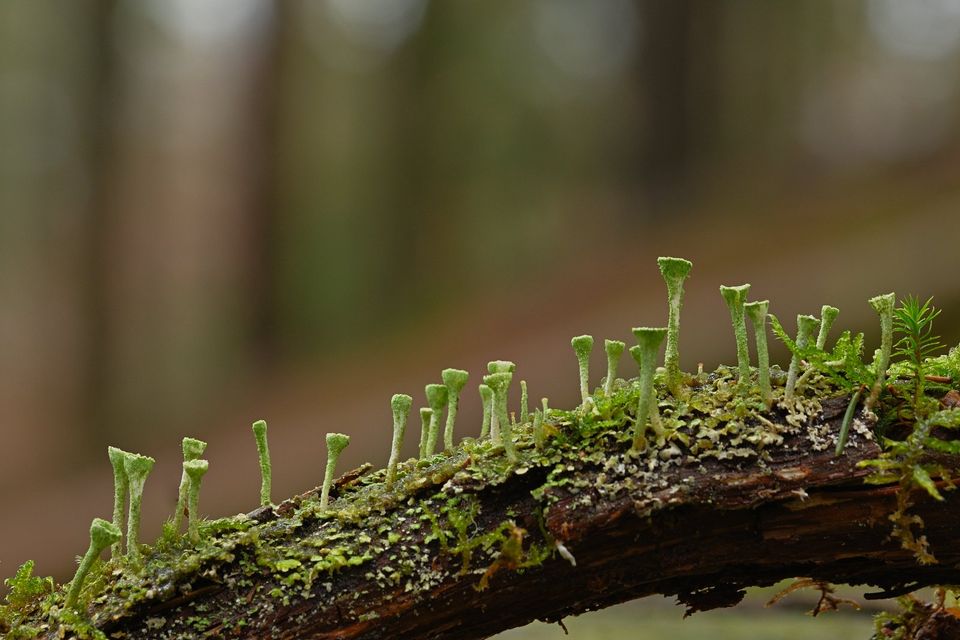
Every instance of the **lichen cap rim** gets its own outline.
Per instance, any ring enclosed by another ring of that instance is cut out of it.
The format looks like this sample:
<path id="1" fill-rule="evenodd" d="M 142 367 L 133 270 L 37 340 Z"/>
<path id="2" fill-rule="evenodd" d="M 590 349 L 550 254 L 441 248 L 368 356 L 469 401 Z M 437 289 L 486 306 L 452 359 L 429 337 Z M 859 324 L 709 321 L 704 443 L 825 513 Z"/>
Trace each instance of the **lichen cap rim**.
<path id="1" fill-rule="evenodd" d="M 405 394 L 394 394 L 391 399 L 391 406 L 394 412 L 408 413 L 412 406 L 413 400 L 412 396 Z"/>
<path id="2" fill-rule="evenodd" d="M 441 378 L 445 386 L 450 388 L 457 392 L 461 391 L 468 382 L 469 374 L 466 370 L 451 368 L 442 370 Z"/>
<path id="3" fill-rule="evenodd" d="M 513 361 L 499 360 L 498 360 L 488 362 L 488 373 L 494 374 L 495 373 L 513 373 L 516 369 L 516 365 Z"/>
<path id="4" fill-rule="evenodd" d="M 156 461 L 154 458 L 134 453 L 128 453 L 124 459 L 124 470 L 127 475 L 136 477 L 141 476 L 145 476 L 150 473 Z"/>
<path id="5" fill-rule="evenodd" d="M 183 461 L 183 468 L 190 478 L 195 481 L 203 476 L 209 470 L 209 461 L 204 459 L 196 459 L 196 460 Z"/>
<path id="6" fill-rule="evenodd" d="M 483 377 L 483 381 L 494 393 L 506 389 L 512 380 L 513 374 L 509 372 L 496 372 Z"/>
<path id="7" fill-rule="evenodd" d="M 201 457 L 204 453 L 208 445 L 205 441 L 190 437 L 184 437 L 182 440 L 182 448 L 184 459 L 196 459 Z"/>
<path id="8" fill-rule="evenodd" d="M 332 433 L 327 433 L 325 438 L 328 449 L 332 452 L 339 453 L 350 444 L 350 436 L 341 433 L 331 432 Z"/>
<path id="9" fill-rule="evenodd" d="M 90 528 L 90 537 L 92 542 L 99 548 L 104 549 L 120 541 L 122 534 L 119 528 L 112 523 L 100 518 L 95 518 L 92 522 Z"/>
<path id="10" fill-rule="evenodd" d="M 592 349 L 594 342 L 593 336 L 589 335 L 580 335 L 571 339 L 571 344 L 578 355 L 588 354 Z"/>
<path id="11" fill-rule="evenodd" d="M 691 261 L 682 258 L 670 257 L 658 257 L 657 262 L 661 273 L 664 278 L 677 279 L 682 279 L 687 277 L 692 269 L 693 265 Z"/>
<path id="12" fill-rule="evenodd" d="M 666 336 L 667 332 L 667 327 L 633 327 L 632 331 L 641 347 L 658 347 Z"/>
<path id="13" fill-rule="evenodd" d="M 895 293 L 889 293 L 876 296 L 868 300 L 869 303 L 877 313 L 892 313 L 895 303 Z"/>
<path id="14" fill-rule="evenodd" d="M 769 300 L 764 300 L 762 301 L 755 301 L 747 303 L 744 306 L 745 313 L 748 315 L 753 323 L 759 323 L 768 312 L 769 308 Z"/>
<path id="15" fill-rule="evenodd" d="M 820 326 L 820 319 L 808 314 L 802 314 L 797 316 L 797 322 L 798 330 L 804 333 L 808 334 Z"/>
<path id="16" fill-rule="evenodd" d="M 728 305 L 732 306 L 736 305 L 740 305 L 744 303 L 746 296 L 749 292 L 751 287 L 750 283 L 741 285 L 733 286 L 720 285 L 720 290 L 721 294 Z"/>
<path id="17" fill-rule="evenodd" d="M 431 408 L 436 412 L 440 412 L 447 403 L 449 397 L 446 385 L 433 383 L 426 385 L 425 390 L 427 401 Z"/>

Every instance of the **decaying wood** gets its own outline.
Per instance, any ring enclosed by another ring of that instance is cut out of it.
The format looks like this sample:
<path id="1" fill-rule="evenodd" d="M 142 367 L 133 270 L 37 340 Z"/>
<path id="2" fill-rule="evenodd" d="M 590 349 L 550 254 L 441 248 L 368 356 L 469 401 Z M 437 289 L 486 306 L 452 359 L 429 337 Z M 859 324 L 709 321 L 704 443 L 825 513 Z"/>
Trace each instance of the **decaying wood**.
<path id="1" fill-rule="evenodd" d="M 553 504 L 542 513 L 530 491 L 544 483 L 545 469 L 533 468 L 512 472 L 502 483 L 475 488 L 453 476 L 443 486 L 453 494 L 476 492 L 483 517 L 476 527 L 513 518 L 517 526 L 508 534 L 526 550 L 531 543 L 552 544 L 560 551 L 537 565 L 520 568 L 523 560 L 504 551 L 491 562 L 463 574 L 459 555 L 442 551 L 435 541 L 422 543 L 433 558 L 431 569 L 446 578 L 426 588 L 411 588 L 407 579 L 385 588 L 372 585 L 370 563 L 336 572 L 326 585 L 318 581 L 307 596 L 264 606 L 256 587 L 276 579 L 267 572 L 250 577 L 252 582 L 228 588 L 224 569 L 190 580 L 189 587 L 139 605 L 101 626 L 109 637 L 150 638 L 195 637 L 375 639 L 480 638 L 535 620 L 552 621 L 651 594 L 674 595 L 692 611 L 735 605 L 743 596 L 743 588 L 800 576 L 828 582 L 866 585 L 873 596 L 900 594 L 928 584 L 960 584 L 960 547 L 953 543 L 960 528 L 960 505 L 950 492 L 941 504 L 917 495 L 915 512 L 922 516 L 938 564 L 919 566 L 911 553 L 889 538 L 896 487 L 866 485 L 856 462 L 878 456 L 878 446 L 863 432 L 853 434 L 844 456 L 834 457 L 831 445 L 814 451 L 799 434 L 767 449 L 767 460 L 714 460 L 670 467 L 658 484 L 604 495 L 604 467 L 586 462 L 575 472 L 585 481 L 578 490 L 553 486 Z M 824 438 L 835 437 L 846 401 L 824 402 Z M 179 622 L 201 614 L 217 624 L 194 636 Z M 243 601 L 259 613 L 243 625 L 236 625 L 236 602 Z M 374 558 L 373 568 L 389 565 L 390 558 Z"/>

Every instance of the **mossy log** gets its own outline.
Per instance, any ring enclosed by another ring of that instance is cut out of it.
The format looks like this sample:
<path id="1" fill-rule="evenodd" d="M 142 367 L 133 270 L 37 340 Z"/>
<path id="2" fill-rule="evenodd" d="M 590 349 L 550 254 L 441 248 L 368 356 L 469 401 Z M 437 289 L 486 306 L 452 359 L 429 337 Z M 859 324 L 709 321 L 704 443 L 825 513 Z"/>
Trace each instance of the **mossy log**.
<path id="1" fill-rule="evenodd" d="M 950 492 L 942 503 L 917 495 L 915 507 L 939 564 L 921 565 L 890 536 L 897 487 L 867 485 L 858 462 L 880 454 L 866 423 L 857 424 L 840 458 L 833 451 L 847 397 L 809 401 L 807 419 L 786 421 L 782 411 L 742 432 L 743 446 L 703 444 L 701 456 L 668 445 L 639 454 L 630 451 L 630 433 L 619 437 L 598 429 L 594 437 L 565 443 L 562 420 L 552 429 L 553 446 L 539 453 L 525 430 L 518 435 L 519 462 L 511 465 L 493 445 L 468 440 L 452 455 L 436 455 L 430 464 L 403 463 L 395 491 L 383 489 L 381 472 L 365 467 L 342 477 L 334 487 L 330 512 L 316 509 L 316 490 L 274 507 L 264 507 L 245 517 L 208 523 L 200 549 L 161 543 L 146 556 L 145 574 L 127 577 L 107 563 L 104 574 L 114 581 L 87 600 L 89 623 L 111 638 L 404 639 L 478 639 L 536 620 L 552 621 L 652 594 L 673 595 L 692 612 L 737 604 L 745 587 L 801 576 L 828 582 L 871 586 L 866 597 L 901 594 L 929 584 L 960 584 L 960 547 L 953 542 L 960 524 L 960 506 Z M 52 637 L 58 630 L 47 622 L 39 627 Z"/>

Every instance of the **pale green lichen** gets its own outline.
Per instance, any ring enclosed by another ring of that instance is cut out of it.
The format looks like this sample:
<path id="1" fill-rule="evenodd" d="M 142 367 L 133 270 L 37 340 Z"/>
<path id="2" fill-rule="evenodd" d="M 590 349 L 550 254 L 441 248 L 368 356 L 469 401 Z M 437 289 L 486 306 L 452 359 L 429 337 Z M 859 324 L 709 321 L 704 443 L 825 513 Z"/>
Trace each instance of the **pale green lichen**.
<path id="1" fill-rule="evenodd" d="M 821 315 L 819 332 L 816 341 L 816 348 L 822 350 L 825 348 L 829 333 L 832 326 L 839 314 L 839 309 L 829 305 L 823 305 L 821 311 Z"/>
<path id="2" fill-rule="evenodd" d="M 267 438 L 267 424 L 264 420 L 260 420 L 253 423 L 252 428 L 255 437 L 261 474 L 260 505 L 265 506 L 272 504 L 271 494 L 272 478 L 272 470 Z"/>
<path id="3" fill-rule="evenodd" d="M 590 395 L 589 386 L 589 359 L 593 347 L 594 341 L 593 337 L 589 335 L 582 335 L 572 338 L 571 343 L 578 361 L 580 390 L 582 403 L 586 404 Z"/>
<path id="4" fill-rule="evenodd" d="M 514 373 L 516 369 L 516 365 L 513 361 L 497 360 L 488 362 L 488 373 Z"/>
<path id="5" fill-rule="evenodd" d="M 449 452 L 454 446 L 454 431 L 455 423 L 458 411 L 459 397 L 461 392 L 468 380 L 469 375 L 467 371 L 458 369 L 449 368 L 442 371 L 441 377 L 443 382 L 447 389 L 448 403 L 448 410 L 444 433 L 444 449 Z"/>
<path id="6" fill-rule="evenodd" d="M 893 344 L 893 320 L 895 301 L 895 294 L 893 292 L 877 296 L 868 301 L 879 316 L 881 327 L 881 346 L 874 358 L 873 367 L 875 378 L 869 395 L 864 404 L 864 412 L 870 414 L 879 397 L 884 381 L 886 371 L 889 365 Z"/>
<path id="7" fill-rule="evenodd" d="M 128 492 L 128 482 L 124 466 L 126 456 L 133 455 L 111 445 L 108 449 L 108 456 L 112 466 L 114 479 L 113 525 L 122 532 L 125 526 L 124 515 Z M 122 542 L 119 540 L 112 544 L 111 557 L 118 557 L 122 555 Z"/>
<path id="8" fill-rule="evenodd" d="M 749 388 L 750 368 L 750 362 L 745 321 L 745 312 L 744 307 L 750 288 L 749 284 L 735 286 L 721 286 L 720 291 L 729 309 L 735 337 L 737 353 L 739 375 L 738 384 L 738 390 L 743 396 Z"/>
<path id="9" fill-rule="evenodd" d="M 128 480 L 129 506 L 127 521 L 127 554 L 128 560 L 133 567 L 139 567 L 141 562 L 141 556 L 139 544 L 139 532 L 141 519 L 142 497 L 145 482 L 155 463 L 153 458 L 137 454 L 128 454 L 124 460 L 124 470 Z"/>
<path id="10" fill-rule="evenodd" d="M 607 374 L 604 383 L 604 394 L 610 396 L 614 382 L 616 378 L 618 363 L 625 348 L 625 343 L 621 341 L 607 339 L 604 344 L 607 357 Z"/>
<path id="11" fill-rule="evenodd" d="M 174 513 L 173 524 L 175 531 L 181 532 L 184 514 L 187 508 L 189 479 L 186 473 L 182 472 L 181 479 L 178 491 L 178 500 Z M 187 461 L 199 459 L 204 453 L 207 447 L 207 443 L 197 439 L 185 436 L 182 440 L 182 445 L 183 461 Z"/>
<path id="12" fill-rule="evenodd" d="M 430 425 L 432 421 L 434 411 L 428 407 L 420 407 L 421 426 L 419 448 L 419 458 L 423 459 L 427 457 L 427 443 L 429 436 Z"/>
<path id="13" fill-rule="evenodd" d="M 769 305 L 769 300 L 751 302 L 744 305 L 744 310 L 754 328 L 756 349 L 758 358 L 758 382 L 762 400 L 767 409 L 771 408 L 773 401 L 772 388 L 770 378 L 770 370 L 766 322 Z"/>
<path id="14" fill-rule="evenodd" d="M 640 373 L 639 384 L 640 388 L 632 448 L 636 450 L 642 450 L 647 447 L 645 433 L 647 422 L 651 414 L 651 406 L 655 403 L 654 392 L 654 375 L 659 349 L 667 334 L 667 328 L 661 328 L 639 327 L 632 330 L 638 342 L 639 351 Z"/>
<path id="15" fill-rule="evenodd" d="M 513 374 L 507 371 L 503 371 L 496 373 L 491 373 L 483 378 L 483 382 L 493 390 L 495 413 L 501 430 L 500 439 L 508 459 L 512 462 L 517 459 L 516 451 L 514 446 L 510 421 L 508 417 L 507 404 L 509 384 L 512 380 Z"/>
<path id="16" fill-rule="evenodd" d="M 94 563 L 104 550 L 120 541 L 122 536 L 120 530 L 116 525 L 96 517 L 91 523 L 90 532 L 90 544 L 87 551 L 81 560 L 64 602 L 64 606 L 69 609 L 77 609 L 80 595 L 86 577 Z"/>
<path id="17" fill-rule="evenodd" d="M 797 348 L 803 350 L 815 340 L 814 336 L 820 323 L 819 319 L 811 315 L 801 314 L 797 316 L 797 337 L 795 343 Z M 784 392 L 784 399 L 788 401 L 792 400 L 796 389 L 800 360 L 800 356 L 795 352 L 792 357 L 788 371 L 786 384 Z"/>
<path id="18" fill-rule="evenodd" d="M 659 257 L 658 264 L 661 274 L 667 286 L 669 311 L 664 365 L 667 373 L 667 385 L 670 391 L 675 397 L 679 396 L 682 390 L 682 375 L 679 365 L 679 319 L 683 301 L 684 290 L 683 285 L 692 268 L 692 262 L 681 258 L 667 257 Z"/>
<path id="19" fill-rule="evenodd" d="M 433 456 L 439 436 L 441 416 L 448 403 L 448 390 L 446 386 L 442 384 L 428 384 L 425 388 L 425 393 L 428 405 L 432 411 L 431 421 L 429 426 L 425 453 L 425 457 Z"/>
<path id="20" fill-rule="evenodd" d="M 200 517 L 199 514 L 199 498 L 201 487 L 202 479 L 209 469 L 209 461 L 201 459 L 194 459 L 183 462 L 183 469 L 189 479 L 188 494 L 188 536 L 192 543 L 196 544 L 200 541 L 199 528 Z"/>
<path id="21" fill-rule="evenodd" d="M 321 509 L 327 509 L 329 504 L 329 496 L 334 476 L 337 461 L 343 450 L 349 445 L 350 437 L 347 435 L 339 433 L 326 433 L 326 442 L 328 455 L 324 478 L 319 505 Z"/>
<path id="22" fill-rule="evenodd" d="M 527 384 L 525 380 L 520 380 L 520 387 L 521 392 L 520 403 L 520 416 L 519 423 L 526 423 L 529 417 L 528 398 Z"/>
<path id="23" fill-rule="evenodd" d="M 396 479 L 398 463 L 407 422 L 412 403 L 412 397 L 405 394 L 395 394 L 391 400 L 391 404 L 393 423 L 393 432 L 390 457 L 388 463 L 385 485 L 391 489 Z"/>
<path id="24" fill-rule="evenodd" d="M 491 435 L 491 427 L 494 397 L 493 392 L 487 384 L 481 384 L 477 386 L 481 398 L 482 410 L 482 418 L 480 435 L 480 439 L 485 439 Z"/>

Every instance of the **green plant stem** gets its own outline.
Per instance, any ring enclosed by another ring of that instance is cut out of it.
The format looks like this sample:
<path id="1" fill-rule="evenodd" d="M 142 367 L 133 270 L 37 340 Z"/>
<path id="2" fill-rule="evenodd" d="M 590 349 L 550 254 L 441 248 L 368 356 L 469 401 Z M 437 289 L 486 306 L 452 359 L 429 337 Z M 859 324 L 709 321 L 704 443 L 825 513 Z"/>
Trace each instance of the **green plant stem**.
<path id="1" fill-rule="evenodd" d="M 583 335 L 572 338 L 571 343 L 574 350 L 578 362 L 580 391 L 581 395 L 582 404 L 586 404 L 590 395 L 589 386 L 589 360 L 594 341 L 592 336 L 588 335 Z"/>
<path id="2" fill-rule="evenodd" d="M 182 529 L 184 514 L 188 507 L 188 495 L 189 479 L 185 471 L 182 471 L 181 479 L 178 491 L 178 499 L 174 514 L 173 525 L 175 530 L 179 533 Z M 188 437 L 184 437 L 182 443 L 183 461 L 187 461 L 199 459 L 203 454 L 208 444 L 198 439 Z"/>
<path id="3" fill-rule="evenodd" d="M 201 487 L 202 479 L 209 469 L 209 461 L 200 459 L 195 459 L 183 462 L 183 468 L 186 472 L 190 481 L 188 493 L 188 535 L 190 540 L 195 544 L 200 541 L 199 530 L 199 524 L 200 520 L 199 511 L 199 498 Z"/>
<path id="4" fill-rule="evenodd" d="M 141 519 L 142 496 L 146 479 L 155 464 L 155 459 L 137 454 L 130 454 L 125 460 L 124 467 L 128 479 L 129 499 L 129 507 L 127 521 L 127 559 L 133 567 L 139 568 L 141 561 L 141 557 L 138 539 Z"/>
<path id="5" fill-rule="evenodd" d="M 427 444 L 429 437 L 430 424 L 432 423 L 433 410 L 427 407 L 420 408 L 421 426 L 419 449 L 419 459 L 425 459 L 427 456 Z"/>
<path id="6" fill-rule="evenodd" d="M 848 406 L 845 412 L 841 426 L 835 451 L 835 456 L 840 456 L 845 446 L 848 439 L 850 426 L 852 422 L 853 416 L 861 395 L 862 389 L 858 389 L 852 397 Z"/>
<path id="7" fill-rule="evenodd" d="M 447 389 L 448 405 L 448 410 L 444 433 L 444 447 L 447 452 L 451 451 L 454 446 L 454 431 L 455 423 L 458 412 L 459 396 L 467 382 L 469 375 L 467 371 L 458 369 L 445 369 L 442 373 L 442 380 Z"/>
<path id="8" fill-rule="evenodd" d="M 613 384 L 616 378 L 618 363 L 625 348 L 625 343 L 621 341 L 605 339 L 605 349 L 607 356 L 607 373 L 604 385 L 604 394 L 607 396 L 611 395 Z"/>
<path id="9" fill-rule="evenodd" d="M 425 390 L 428 404 L 432 411 L 428 432 L 426 447 L 425 458 L 433 455 L 439 438 L 440 422 L 443 411 L 447 406 L 448 402 L 448 391 L 446 386 L 442 384 L 427 384 Z"/>
<path id="10" fill-rule="evenodd" d="M 491 436 L 491 426 L 493 407 L 493 402 L 494 396 L 492 391 L 488 385 L 480 384 L 478 387 L 481 398 L 482 410 L 482 422 L 481 426 L 480 439 L 484 439 Z"/>
<path id="11" fill-rule="evenodd" d="M 124 528 L 124 510 L 128 492 L 128 482 L 124 466 L 126 457 L 132 454 L 111 446 L 108 450 L 108 456 L 112 466 L 114 479 L 113 525 L 122 532 Z M 120 557 L 122 553 L 122 537 L 112 544 L 111 557 Z"/>
<path id="12" fill-rule="evenodd" d="M 525 380 L 521 380 L 520 383 L 521 396 L 520 401 L 520 423 L 525 423 L 529 417 L 527 384 Z"/>
<path id="13" fill-rule="evenodd" d="M 816 345 L 817 349 L 824 350 L 829 332 L 839 313 L 839 309 L 829 305 L 823 305 L 821 311 L 821 322 L 819 332 L 816 341 Z"/>
<path id="14" fill-rule="evenodd" d="M 647 446 L 645 435 L 646 425 L 651 413 L 651 407 L 654 403 L 654 375 L 659 348 L 667 334 L 667 328 L 657 328 L 641 327 L 632 329 L 640 349 L 640 375 L 639 382 L 640 388 L 632 448 L 636 450 L 644 450 Z"/>
<path id="15" fill-rule="evenodd" d="M 872 413 L 873 407 L 879 398 L 889 363 L 893 345 L 893 315 L 896 295 L 892 292 L 884 295 L 877 296 L 869 300 L 869 303 L 879 315 L 881 327 L 881 346 L 879 352 L 874 360 L 873 367 L 875 374 L 875 380 L 870 393 L 864 404 L 864 413 Z"/>
<path id="16" fill-rule="evenodd" d="M 798 349 L 802 349 L 808 346 L 814 339 L 814 335 L 820 322 L 815 316 L 801 314 L 797 316 L 798 333 L 797 334 L 796 345 Z M 795 353 L 792 357 L 788 372 L 784 395 L 784 400 L 792 400 L 796 389 L 800 359 L 799 355 Z"/>
<path id="17" fill-rule="evenodd" d="M 495 413 L 501 430 L 500 438 L 507 456 L 511 462 L 517 461 L 517 457 L 512 437 L 511 424 L 508 416 L 507 405 L 509 385 L 512 379 L 513 374 L 509 372 L 499 372 L 485 376 L 483 382 L 492 389 L 494 396 Z"/>

